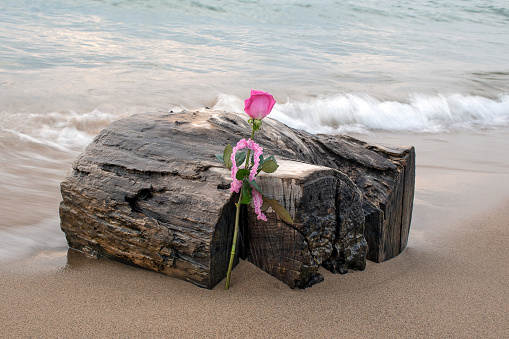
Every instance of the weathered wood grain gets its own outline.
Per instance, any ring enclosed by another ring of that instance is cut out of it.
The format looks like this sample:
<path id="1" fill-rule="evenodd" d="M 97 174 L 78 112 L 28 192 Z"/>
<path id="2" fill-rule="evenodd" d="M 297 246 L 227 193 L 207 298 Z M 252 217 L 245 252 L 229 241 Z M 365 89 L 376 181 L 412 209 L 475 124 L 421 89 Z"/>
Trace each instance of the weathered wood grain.
<path id="1" fill-rule="evenodd" d="M 242 115 L 204 110 L 171 114 L 150 113 L 137 115 L 115 122 L 101 132 L 73 164 L 73 168 L 61 186 L 63 200 L 60 207 L 61 226 L 71 247 L 187 280 L 199 286 L 211 288 L 225 276 L 231 242 L 236 197 L 229 192 L 229 173 L 215 158 L 214 154 L 221 153 L 227 142 L 234 144 L 249 133 L 247 118 Z M 260 133 L 254 138 L 265 150 L 265 154 L 273 154 L 280 158 L 329 168 L 324 171 L 334 171 L 336 180 L 320 179 L 323 184 L 308 184 L 312 192 L 321 192 L 322 196 L 335 196 L 335 203 L 305 205 L 306 194 L 295 201 L 308 209 L 308 216 L 301 216 L 296 228 L 289 228 L 276 219 L 271 227 L 284 233 L 279 234 L 290 257 L 301 252 L 303 242 L 322 244 L 314 248 L 307 247 L 311 260 L 337 272 L 364 268 L 366 249 L 362 232 L 356 227 L 364 215 L 366 222 L 365 236 L 370 246 L 368 258 L 376 261 L 387 260 L 405 248 L 410 223 L 413 195 L 415 154 L 412 149 L 394 150 L 366 144 L 348 137 L 316 135 L 293 129 L 276 121 L 266 118 Z M 330 209 L 335 209 L 336 227 L 334 232 L 308 221 Z M 245 235 L 240 253 L 244 257 L 255 257 Z M 244 211 L 241 224 L 246 235 L 250 213 Z M 304 286 L 306 278 L 293 279 L 295 286 Z M 355 205 L 355 212 L 336 212 Z M 296 185 L 301 186 L 313 181 L 308 178 Z M 304 230 L 306 224 L 317 232 Z M 267 232 L 257 235 L 261 240 Z"/>
<path id="2" fill-rule="evenodd" d="M 247 231 L 248 260 L 292 287 L 308 287 L 324 279 L 318 272 L 319 267 L 327 261 L 326 267 L 335 272 L 343 272 L 348 268 L 363 270 L 365 265 L 367 246 L 364 236 L 364 218 L 361 193 L 348 177 L 336 170 L 321 166 L 311 165 L 293 161 L 279 161 L 280 167 L 276 173 L 260 175 L 258 181 L 266 198 L 279 200 L 290 214 L 295 224 L 286 224 L 272 210 L 267 212 L 268 222 L 256 220 L 254 212 L 249 213 L 249 219 Z M 363 255 L 357 255 L 357 248 L 361 251 Z M 349 256 L 345 253 L 356 253 Z"/>
<path id="3" fill-rule="evenodd" d="M 383 262 L 399 254 L 406 247 L 412 212 L 415 181 L 415 151 L 413 147 L 403 148 L 386 147 L 367 143 L 348 136 L 315 135 L 299 130 L 293 129 L 277 121 L 266 118 L 261 131 L 255 138 L 267 152 L 286 158 L 336 169 L 345 174 L 358 186 L 362 193 L 366 223 L 365 234 L 369 249 L 367 259 L 377 262 Z M 246 119 L 241 115 L 229 116 L 213 114 L 209 121 L 214 127 L 227 135 L 231 133 L 241 137 L 247 127 Z"/>

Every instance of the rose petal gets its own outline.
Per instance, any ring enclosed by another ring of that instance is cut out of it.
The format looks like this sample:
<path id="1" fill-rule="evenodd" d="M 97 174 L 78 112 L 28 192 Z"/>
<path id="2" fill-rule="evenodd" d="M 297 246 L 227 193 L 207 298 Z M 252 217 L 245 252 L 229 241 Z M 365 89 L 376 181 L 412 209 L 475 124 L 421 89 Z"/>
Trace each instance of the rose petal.
<path id="1" fill-rule="evenodd" d="M 273 97 L 273 96 L 266 92 L 254 90 L 251 90 L 251 97 L 245 100 L 245 112 L 252 118 L 261 120 L 270 113 L 272 109 L 276 102 Z"/>

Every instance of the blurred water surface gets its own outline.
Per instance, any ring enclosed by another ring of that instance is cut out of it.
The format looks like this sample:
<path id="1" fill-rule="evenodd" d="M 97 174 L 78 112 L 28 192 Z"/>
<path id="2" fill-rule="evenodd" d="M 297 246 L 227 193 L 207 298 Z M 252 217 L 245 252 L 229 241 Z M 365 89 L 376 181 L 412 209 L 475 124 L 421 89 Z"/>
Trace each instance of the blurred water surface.
<path id="1" fill-rule="evenodd" d="M 113 121 L 137 112 L 193 109 L 205 106 L 239 112 L 251 88 L 272 92 L 278 102 L 272 116 L 292 126 L 316 133 L 369 133 L 376 131 L 395 133 L 475 133 L 508 126 L 509 120 L 509 2 L 500 0 L 390 1 L 332 1 L 164 0 L 133 1 L 121 0 L 0 0 L 0 189 L 6 198 L 0 206 L 0 258 L 19 250 L 66 246 L 58 225 L 59 184 L 76 157 L 99 131 Z"/>

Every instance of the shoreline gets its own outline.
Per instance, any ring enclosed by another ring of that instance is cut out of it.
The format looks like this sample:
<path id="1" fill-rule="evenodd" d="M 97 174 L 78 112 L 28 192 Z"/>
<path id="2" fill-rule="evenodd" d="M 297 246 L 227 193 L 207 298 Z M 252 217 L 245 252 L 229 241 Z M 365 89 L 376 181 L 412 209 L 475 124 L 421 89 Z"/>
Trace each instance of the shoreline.
<path id="1" fill-rule="evenodd" d="M 336 275 L 322 269 L 326 281 L 305 290 L 291 290 L 286 285 L 247 262 L 241 262 L 233 272 L 231 289 L 224 292 L 224 281 L 211 290 L 203 289 L 183 281 L 106 260 L 88 259 L 70 250 L 65 268 L 42 272 L 3 273 L 0 279 L 1 293 L 0 330 L 9 337 L 43 336 L 48 337 L 112 337 L 149 336 L 184 337 L 207 336 L 287 337 L 304 336 L 347 337 L 353 335 L 365 337 L 393 336 L 398 337 L 506 337 L 509 333 L 507 322 L 508 291 L 506 278 L 509 274 L 509 267 L 504 264 L 509 257 L 505 250 L 508 237 L 509 199 L 466 222 L 453 225 L 456 232 L 451 229 L 420 239 L 415 237 L 401 255 L 381 264 L 369 262 L 365 271 Z"/>
<path id="2" fill-rule="evenodd" d="M 326 281 L 304 290 L 294 290 L 247 262 L 241 262 L 233 272 L 230 291 L 224 291 L 224 280 L 212 290 L 202 289 L 184 281 L 110 261 L 84 258 L 81 254 L 58 247 L 54 250 L 39 252 L 28 258 L 4 262 L 0 271 L 0 329 L 6 337 L 129 337 L 144 336 L 187 337 L 318 337 L 384 337 L 509 337 L 507 320 L 509 257 L 506 250 L 509 232 L 509 160 L 502 156 L 509 145 L 509 131 L 505 129 L 491 134 L 407 135 L 374 134 L 360 139 L 372 142 L 383 139 L 386 144 L 414 144 L 417 151 L 417 177 L 413 216 L 408 246 L 399 256 L 380 264 L 369 262 L 364 271 L 337 276 L 321 268 Z"/>

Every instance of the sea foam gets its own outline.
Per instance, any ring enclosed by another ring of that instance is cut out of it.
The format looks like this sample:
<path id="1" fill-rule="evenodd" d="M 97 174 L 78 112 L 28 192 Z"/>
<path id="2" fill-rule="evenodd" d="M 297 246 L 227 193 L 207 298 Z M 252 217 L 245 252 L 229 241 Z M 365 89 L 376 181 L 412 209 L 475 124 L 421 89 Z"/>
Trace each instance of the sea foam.
<path id="1" fill-rule="evenodd" d="M 312 133 L 327 133 L 331 134 L 352 133 L 368 133 L 372 131 L 409 132 L 431 133 L 490 128 L 509 125 L 509 95 L 501 95 L 496 100 L 478 96 L 459 95 L 433 95 L 415 94 L 409 97 L 407 102 L 389 101 L 382 101 L 365 94 L 336 94 L 327 96 L 301 100 L 288 100 L 284 103 L 276 104 L 270 117 L 278 120 L 292 127 L 305 130 Z M 233 95 L 221 94 L 218 99 L 214 109 L 236 112 L 243 112 L 243 101 Z"/>
<path id="2" fill-rule="evenodd" d="M 1 124 L 1 135 L 6 143 L 21 143 L 45 146 L 63 151 L 79 151 L 85 148 L 99 131 L 107 126 L 113 121 L 124 116 L 102 112 L 98 110 L 93 111 L 84 113 L 78 113 L 74 111 L 63 112 L 31 113 L 6 114 Z"/>

